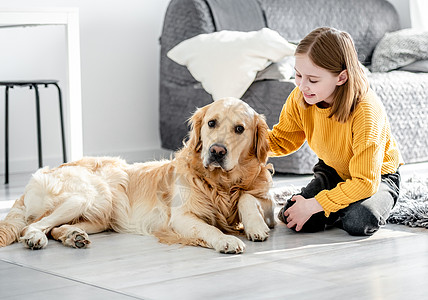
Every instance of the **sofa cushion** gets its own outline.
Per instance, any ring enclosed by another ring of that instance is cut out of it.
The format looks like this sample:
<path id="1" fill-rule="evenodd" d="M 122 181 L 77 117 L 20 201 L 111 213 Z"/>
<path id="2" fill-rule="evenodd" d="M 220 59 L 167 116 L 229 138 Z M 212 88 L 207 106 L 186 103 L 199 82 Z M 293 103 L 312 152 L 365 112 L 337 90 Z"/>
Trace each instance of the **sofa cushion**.
<path id="1" fill-rule="evenodd" d="M 405 71 L 417 73 L 424 72 L 428 73 L 428 60 L 420 60 L 400 68 L 398 69 L 401 71 Z"/>
<path id="2" fill-rule="evenodd" d="M 264 11 L 266 18 L 267 27 L 277 31 L 288 41 L 298 42 L 314 29 L 318 27 L 325 26 L 333 27 L 348 32 L 354 40 L 360 62 L 366 65 L 370 64 L 373 51 L 376 45 L 383 36 L 385 32 L 391 32 L 399 29 L 399 19 L 396 11 L 390 1 L 380 0 L 307 0 L 259 0 L 261 6 Z"/>
<path id="3" fill-rule="evenodd" d="M 225 30 L 242 31 L 246 32 L 259 30 L 267 26 L 264 17 L 263 12 L 257 0 L 236 0 L 232 1 L 228 0 L 206 0 L 211 12 L 216 30 L 217 31 Z"/>
<path id="4" fill-rule="evenodd" d="M 387 32 L 376 47 L 373 54 L 371 67 L 373 72 L 385 72 L 397 69 L 415 62 L 419 60 L 424 60 L 428 59 L 428 31 L 418 31 L 414 29 L 405 29 L 388 33 Z"/>
<path id="5" fill-rule="evenodd" d="M 295 45 L 289 43 L 276 32 L 267 28 L 256 31 L 249 32 L 227 31 L 222 31 L 209 34 L 202 34 L 184 41 L 179 44 L 168 52 L 167 56 L 179 64 L 186 66 L 194 78 L 200 82 L 205 90 L 216 100 L 225 97 L 233 97 L 240 98 L 245 92 L 254 80 L 258 71 L 262 70 L 268 66 L 271 61 L 276 62 L 288 55 L 293 55 L 296 47 Z"/>
<path id="6" fill-rule="evenodd" d="M 419 162 L 428 160 L 428 129 L 428 74 L 422 73 L 415 73 L 400 71 L 393 71 L 389 72 L 373 72 L 368 76 L 370 85 L 384 105 L 386 112 L 388 116 L 392 132 L 398 144 L 402 156 L 405 163 Z"/>
<path id="7" fill-rule="evenodd" d="M 268 67 L 258 72 L 254 81 L 271 80 L 289 80 L 295 76 L 295 60 L 294 56 L 288 56 L 283 59 L 275 63 L 271 63 Z"/>

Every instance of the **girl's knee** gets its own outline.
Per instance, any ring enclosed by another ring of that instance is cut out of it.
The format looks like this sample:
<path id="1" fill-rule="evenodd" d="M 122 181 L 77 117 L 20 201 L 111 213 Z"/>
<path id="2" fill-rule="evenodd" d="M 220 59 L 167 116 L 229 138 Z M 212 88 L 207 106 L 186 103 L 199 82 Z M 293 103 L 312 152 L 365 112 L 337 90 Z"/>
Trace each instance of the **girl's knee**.
<path id="1" fill-rule="evenodd" d="M 369 210 L 363 206 L 360 207 L 349 212 L 346 216 L 341 219 L 342 223 L 343 229 L 351 235 L 356 236 L 370 236 L 379 230 L 380 226 L 385 224 L 385 220 L 379 215 Z"/>
<path id="2" fill-rule="evenodd" d="M 357 225 L 353 224 L 350 226 L 346 226 L 345 223 L 343 227 L 345 231 L 347 231 L 350 235 L 357 236 L 370 236 L 377 232 L 380 227 L 378 224 L 377 224 L 371 223 L 373 224 L 361 224 Z"/>

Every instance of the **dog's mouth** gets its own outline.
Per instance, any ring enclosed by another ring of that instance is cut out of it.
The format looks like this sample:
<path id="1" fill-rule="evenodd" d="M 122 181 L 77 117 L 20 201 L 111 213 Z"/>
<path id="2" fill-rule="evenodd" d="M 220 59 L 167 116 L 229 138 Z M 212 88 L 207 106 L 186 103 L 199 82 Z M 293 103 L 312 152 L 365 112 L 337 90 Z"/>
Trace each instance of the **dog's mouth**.
<path id="1" fill-rule="evenodd" d="M 224 171 L 226 171 L 224 164 L 224 160 L 220 160 L 220 161 L 215 159 L 214 157 L 210 156 L 207 163 L 205 164 L 204 165 L 205 168 L 211 170 L 209 171 L 214 171 L 212 170 L 220 168 Z"/>
<path id="2" fill-rule="evenodd" d="M 212 162 L 204 166 L 207 169 L 212 172 L 213 171 L 216 169 L 221 169 L 221 171 L 226 173 L 229 172 L 230 172 L 235 168 L 233 167 L 229 169 L 226 169 L 224 165 L 217 162 Z"/>
<path id="3" fill-rule="evenodd" d="M 213 171 L 215 169 L 222 168 L 220 169 L 224 170 L 224 167 L 219 163 L 215 161 L 214 161 L 212 162 L 211 162 L 206 165 L 205 164 L 205 168 L 211 170 L 209 171 Z"/>

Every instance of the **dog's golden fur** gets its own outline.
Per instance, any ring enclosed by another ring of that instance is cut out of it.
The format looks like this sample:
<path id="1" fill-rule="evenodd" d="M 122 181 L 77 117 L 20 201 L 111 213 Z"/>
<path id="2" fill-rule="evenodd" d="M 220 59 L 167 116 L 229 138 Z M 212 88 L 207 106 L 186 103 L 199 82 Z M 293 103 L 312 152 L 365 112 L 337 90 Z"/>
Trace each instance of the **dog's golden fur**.
<path id="1" fill-rule="evenodd" d="M 25 189 L 23 196 L 17 200 L 7 216 L 0 224 L 0 248 L 19 240 L 32 249 L 44 248 L 48 242 L 46 233 L 70 247 L 83 248 L 90 244 L 88 234 L 109 230 L 155 236 L 164 243 L 178 243 L 203 246 L 227 253 L 242 253 L 246 246 L 240 239 L 228 233 L 237 233 L 242 227 L 249 240 L 262 241 L 268 237 L 269 227 L 274 227 L 273 204 L 268 193 L 272 181 L 269 167 L 266 163 L 268 150 L 267 126 L 263 118 L 242 101 L 232 98 L 225 98 L 197 110 L 190 120 L 191 129 L 189 139 L 172 160 L 168 160 L 129 164 L 120 159 L 104 157 L 96 158 L 87 157 L 52 169 L 44 168 L 36 172 Z"/>

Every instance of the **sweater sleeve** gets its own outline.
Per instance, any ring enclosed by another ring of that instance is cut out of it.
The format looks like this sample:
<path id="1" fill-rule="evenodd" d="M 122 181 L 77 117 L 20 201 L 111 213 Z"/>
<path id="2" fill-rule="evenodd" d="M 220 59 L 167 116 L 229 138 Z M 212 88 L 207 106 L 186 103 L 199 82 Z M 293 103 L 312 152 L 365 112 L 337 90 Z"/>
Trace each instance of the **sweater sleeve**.
<path id="1" fill-rule="evenodd" d="M 349 170 L 351 178 L 338 184 L 333 190 L 324 190 L 314 196 L 323 208 L 327 217 L 331 212 L 335 212 L 346 207 L 352 203 L 369 197 L 376 193 L 380 184 L 382 163 L 384 158 L 385 138 L 385 117 L 381 110 L 371 107 L 364 107 L 365 112 L 354 119 L 353 132 L 353 144 L 352 149 L 354 154 L 349 163 Z"/>
<path id="2" fill-rule="evenodd" d="M 382 152 L 379 146 L 375 144 L 372 144 L 365 147 L 360 147 L 359 152 L 350 160 L 350 167 L 351 179 L 348 179 L 344 182 L 339 183 L 336 187 L 331 190 L 324 190 L 317 194 L 315 198 L 323 208 L 326 216 L 328 217 L 331 212 L 335 212 L 348 206 L 352 203 L 372 196 L 378 189 L 380 183 L 381 173 Z"/>
<path id="3" fill-rule="evenodd" d="M 298 105 L 300 105 L 298 95 L 299 91 L 296 87 L 289 96 L 283 107 L 277 124 L 273 126 L 273 129 L 268 131 L 268 137 L 270 149 L 270 156 L 282 156 L 290 154 L 300 148 L 303 144 L 306 138 L 303 128 L 299 112 Z"/>

